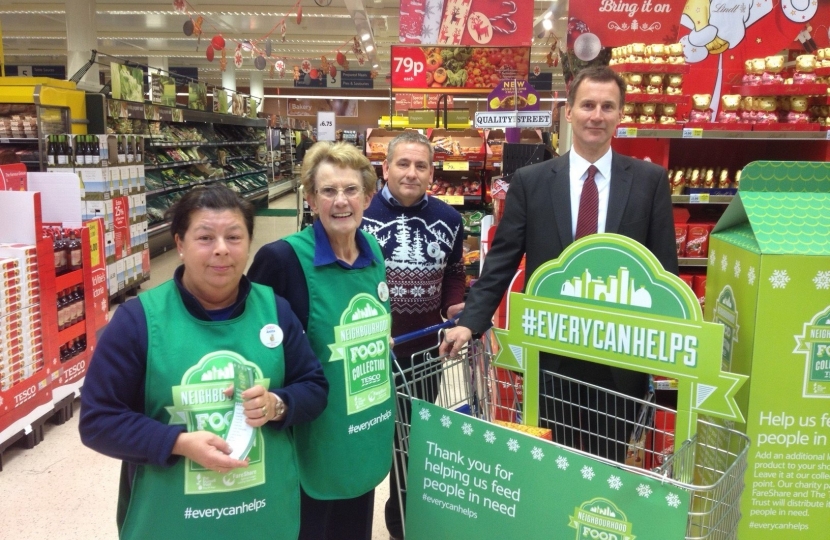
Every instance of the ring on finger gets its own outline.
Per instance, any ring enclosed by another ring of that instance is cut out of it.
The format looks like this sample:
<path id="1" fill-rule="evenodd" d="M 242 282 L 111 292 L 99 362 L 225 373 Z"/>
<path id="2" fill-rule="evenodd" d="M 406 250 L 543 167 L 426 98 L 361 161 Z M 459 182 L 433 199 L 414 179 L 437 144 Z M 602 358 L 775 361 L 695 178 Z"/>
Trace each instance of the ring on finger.
<path id="1" fill-rule="evenodd" d="M 267 405 L 266 405 L 261 408 L 262 413 L 262 416 L 265 417 L 267 416 Z"/>

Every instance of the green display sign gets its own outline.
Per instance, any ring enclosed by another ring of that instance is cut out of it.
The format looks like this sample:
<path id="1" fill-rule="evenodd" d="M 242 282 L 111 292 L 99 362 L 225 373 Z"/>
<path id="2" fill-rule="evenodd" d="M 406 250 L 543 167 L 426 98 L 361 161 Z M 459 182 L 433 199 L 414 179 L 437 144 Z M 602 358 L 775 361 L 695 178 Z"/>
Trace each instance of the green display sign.
<path id="1" fill-rule="evenodd" d="M 634 240 L 615 234 L 595 234 L 567 246 L 560 258 L 541 265 L 528 280 L 525 293 L 510 293 L 509 330 L 495 329 L 501 350 L 494 364 L 524 374 L 524 418 L 527 425 L 538 425 L 539 352 L 553 353 L 616 367 L 678 379 L 677 445 L 694 435 L 697 413 L 738 421 L 744 420 L 733 396 L 747 380 L 747 376 L 721 371 L 722 325 L 704 321 L 698 302 L 691 290 L 676 276 L 665 271 L 653 254 Z"/>
<path id="2" fill-rule="evenodd" d="M 684 538 L 690 503 L 689 492 L 658 479 L 614 467 L 539 438 L 505 428 L 419 400 L 413 400 L 409 450 L 406 537 L 410 540 L 470 538 L 481 539 L 519 538 L 523 540 L 546 539 L 662 540 Z"/>
<path id="3" fill-rule="evenodd" d="M 723 365 L 736 372 L 749 375 L 750 383 L 736 396 L 747 422 L 733 426 L 751 440 L 737 538 L 755 540 L 803 540 L 829 537 L 830 509 L 830 233 L 830 162 L 776 162 L 764 161 L 747 164 L 741 175 L 741 187 L 710 236 L 706 294 L 706 318 L 724 324 Z"/>

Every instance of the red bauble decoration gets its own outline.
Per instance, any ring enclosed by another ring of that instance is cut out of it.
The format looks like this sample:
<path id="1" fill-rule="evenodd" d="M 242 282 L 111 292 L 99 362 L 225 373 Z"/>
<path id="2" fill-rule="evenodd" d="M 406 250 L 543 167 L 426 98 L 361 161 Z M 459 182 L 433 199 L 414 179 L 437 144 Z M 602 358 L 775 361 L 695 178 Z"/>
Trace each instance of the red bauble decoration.
<path id="1" fill-rule="evenodd" d="M 213 62 L 215 55 L 215 50 L 213 46 L 214 45 L 209 45 L 206 49 L 206 57 L 209 62 Z"/>
<path id="2" fill-rule="evenodd" d="M 319 72 L 317 68 L 312 68 L 309 73 L 310 77 L 313 79 L 318 79 L 319 75 Z"/>
<path id="3" fill-rule="evenodd" d="M 342 52 L 338 51 L 336 56 L 336 60 L 339 65 L 344 66 L 346 62 L 346 56 Z"/>
<path id="4" fill-rule="evenodd" d="M 224 38 L 220 35 L 216 35 L 218 36 L 214 36 L 211 40 L 211 43 L 212 47 L 216 50 L 223 50 L 225 46 L 225 42 Z"/>
<path id="5" fill-rule="evenodd" d="M 297 24 L 300 25 L 302 21 L 302 6 L 300 5 L 298 5 L 297 18 Z"/>
<path id="6" fill-rule="evenodd" d="M 188 19 L 183 25 L 183 33 L 187 36 L 192 36 L 194 32 L 194 24 L 192 20 Z"/>
<path id="7" fill-rule="evenodd" d="M 333 78 L 335 78 L 337 74 L 337 70 L 335 66 L 334 65 L 330 65 L 329 68 L 329 75 Z"/>

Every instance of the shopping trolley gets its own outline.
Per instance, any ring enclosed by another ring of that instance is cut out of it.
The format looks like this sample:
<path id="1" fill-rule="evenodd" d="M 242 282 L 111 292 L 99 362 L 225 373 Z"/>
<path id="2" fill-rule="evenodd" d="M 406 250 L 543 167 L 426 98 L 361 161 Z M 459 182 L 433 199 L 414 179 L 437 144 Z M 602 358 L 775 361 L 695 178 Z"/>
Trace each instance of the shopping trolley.
<path id="1" fill-rule="evenodd" d="M 736 538 L 750 438 L 726 425 L 699 419 L 696 434 L 677 448 L 673 444 L 674 410 L 657 404 L 650 399 L 638 399 L 571 378 L 540 370 L 540 425 L 560 434 L 570 429 L 576 448 L 569 446 L 569 450 L 616 467 L 659 480 L 690 493 L 690 507 L 685 538 L 689 540 L 730 540 Z M 397 406 L 396 427 L 398 442 L 395 449 L 394 475 L 401 488 L 398 493 L 403 523 L 411 422 L 411 399 L 423 399 L 428 389 L 439 386 L 429 397 L 437 405 L 491 422 L 498 418 L 520 422 L 523 381 L 520 376 L 492 365 L 493 354 L 487 334 L 483 339 L 471 341 L 456 357 L 425 356 L 422 362 L 403 369 L 395 361 Z M 627 408 L 633 408 L 637 414 L 617 414 Z M 433 332 L 452 323 L 423 330 Z M 601 455 L 622 458 L 616 460 Z"/>

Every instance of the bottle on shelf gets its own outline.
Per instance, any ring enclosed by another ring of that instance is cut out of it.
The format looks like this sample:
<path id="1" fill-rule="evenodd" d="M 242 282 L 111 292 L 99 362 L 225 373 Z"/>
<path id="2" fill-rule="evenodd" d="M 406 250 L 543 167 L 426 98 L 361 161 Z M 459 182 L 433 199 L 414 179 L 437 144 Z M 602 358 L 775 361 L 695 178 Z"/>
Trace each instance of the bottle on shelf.
<path id="1" fill-rule="evenodd" d="M 100 165 L 100 141 L 96 135 L 89 135 L 90 145 L 90 153 L 93 165 Z"/>
<path id="2" fill-rule="evenodd" d="M 69 345 L 70 345 L 68 342 L 63 344 L 60 347 L 60 355 L 59 355 L 61 363 L 63 363 L 69 360 L 70 358 L 70 352 Z"/>
<path id="3" fill-rule="evenodd" d="M 69 306 L 70 298 L 67 290 L 63 290 L 58 293 L 58 300 L 57 304 L 58 314 L 58 330 L 63 330 L 69 326 Z"/>
<path id="4" fill-rule="evenodd" d="M 135 156 L 133 148 L 134 148 L 134 138 L 131 134 L 126 136 L 127 141 L 126 146 L 126 159 L 127 163 L 133 163 L 135 160 Z"/>
<path id="5" fill-rule="evenodd" d="M 69 239 L 67 243 L 68 254 L 68 271 L 72 271 L 80 269 L 83 265 L 82 256 L 82 245 L 78 236 L 80 231 L 74 230 L 69 230 Z"/>
<path id="6" fill-rule="evenodd" d="M 76 285 L 73 295 L 75 302 L 75 321 L 78 322 L 85 320 L 84 292 L 83 286 L 79 284 L 80 285 Z"/>
<path id="7" fill-rule="evenodd" d="M 81 353 L 86 349 L 86 339 L 85 335 L 81 335 L 75 339 L 75 345 L 73 350 L 74 352 L 73 356 L 76 356 Z"/>
<path id="8" fill-rule="evenodd" d="M 136 136 L 135 149 L 135 163 L 139 164 L 143 164 L 143 150 L 144 142 L 143 137 Z"/>
<path id="9" fill-rule="evenodd" d="M 84 164 L 85 144 L 83 141 L 83 135 L 78 135 L 74 137 L 74 160 L 73 162 L 76 167 L 82 167 Z"/>
<path id="10" fill-rule="evenodd" d="M 67 139 L 67 135 L 59 135 L 58 150 L 56 156 L 56 165 L 64 167 L 69 165 L 69 157 L 71 152 L 68 147 Z"/>
<path id="11" fill-rule="evenodd" d="M 86 135 L 82 136 L 83 146 L 83 160 L 84 166 L 88 166 L 93 164 L 92 149 L 92 145 L 90 137 Z"/>
<path id="12" fill-rule="evenodd" d="M 119 164 L 124 164 L 126 161 L 125 147 L 124 145 L 123 136 L 119 135 L 117 138 L 117 159 Z"/>
<path id="13" fill-rule="evenodd" d="M 53 230 L 53 247 L 56 276 L 66 273 L 68 268 L 68 262 L 65 242 L 58 227 Z"/>
<path id="14" fill-rule="evenodd" d="M 57 160 L 57 146 L 55 141 L 56 137 L 55 135 L 49 135 L 47 141 L 48 139 L 47 148 L 47 167 L 55 167 Z"/>

